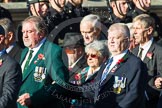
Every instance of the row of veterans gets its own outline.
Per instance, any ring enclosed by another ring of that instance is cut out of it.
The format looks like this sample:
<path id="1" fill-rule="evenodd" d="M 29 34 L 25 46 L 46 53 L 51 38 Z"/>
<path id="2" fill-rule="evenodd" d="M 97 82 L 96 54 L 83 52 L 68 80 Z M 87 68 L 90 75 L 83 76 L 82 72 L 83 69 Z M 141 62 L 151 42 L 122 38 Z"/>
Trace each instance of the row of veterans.
<path id="1" fill-rule="evenodd" d="M 90 43 L 85 46 L 85 51 L 80 58 L 75 61 L 74 59 L 81 53 L 80 49 L 84 50 L 78 45 L 85 45 L 83 44 L 69 45 L 74 42 L 78 42 L 77 39 L 81 42 L 82 38 L 81 35 L 72 35 L 67 38 L 72 40 L 70 42 L 66 41 L 67 47 L 62 48 L 47 40 L 48 32 L 47 27 L 43 19 L 37 16 L 31 16 L 25 19 L 22 23 L 23 42 L 26 47 L 22 52 L 21 55 L 20 65 L 6 53 L 7 43 L 13 35 L 12 31 L 7 31 L 6 26 L 7 19 L 1 19 L 0 23 L 1 53 L 1 64 L 0 70 L 1 72 L 1 100 L 0 102 L 1 108 L 8 108 L 16 106 L 16 100 L 18 108 L 28 107 L 37 108 L 42 108 L 47 107 L 51 108 L 55 107 L 62 108 L 73 107 L 80 108 L 100 108 L 98 107 L 107 108 L 107 107 L 114 108 L 118 107 L 121 108 L 133 108 L 138 107 L 142 108 L 147 107 L 156 108 L 158 103 L 159 108 L 161 104 L 159 99 L 161 84 L 161 50 L 162 52 L 161 46 L 157 45 L 152 35 L 154 30 L 154 19 L 146 14 L 142 14 L 134 18 L 132 26 L 133 35 L 138 46 L 131 51 L 129 50 L 130 36 L 129 28 L 124 23 L 118 23 L 112 24 L 108 30 L 108 37 L 107 47 L 105 41 L 100 41 L 92 36 Z M 71 64 L 74 60 L 74 64 L 81 63 L 80 66 L 86 65 L 83 67 L 75 66 L 82 71 L 72 71 L 75 67 L 67 67 L 66 63 Z M 81 58 L 88 62 L 80 62 Z M 65 61 L 68 57 L 69 62 Z M 84 37 L 82 41 L 86 41 Z M 72 38 L 71 36 L 77 36 Z"/>
<path id="2" fill-rule="evenodd" d="M 160 72 L 161 71 L 159 65 L 160 64 L 159 60 L 161 60 L 160 57 L 160 55 L 156 55 L 158 56 L 158 58 L 156 57 L 155 61 L 151 61 L 151 64 L 147 64 L 150 69 L 151 70 L 147 72 L 151 75 L 147 78 L 150 80 L 149 85 L 151 85 L 151 91 L 150 89 L 146 90 L 145 95 L 146 101 L 147 99 L 146 104 L 147 106 L 152 108 L 156 107 L 156 105 L 158 101 L 159 92 L 156 91 L 158 90 L 154 90 L 155 87 L 154 86 L 152 87 L 154 80 L 155 77 L 158 77 L 158 75 Z M 88 15 L 92 17 L 92 19 L 87 20 L 87 18 L 85 16 L 84 20 L 85 18 L 87 21 L 87 22 L 83 22 L 82 24 L 86 25 L 82 27 L 82 30 L 80 27 L 80 30 L 83 36 L 84 42 L 86 46 L 94 40 L 95 40 L 101 37 L 102 35 L 100 37 L 100 33 L 102 30 L 100 25 L 102 24 L 98 23 L 89 24 L 88 21 L 90 22 L 94 22 L 91 20 L 96 18 L 98 22 L 99 17 L 94 15 Z M 102 56 L 104 55 L 104 57 L 100 57 L 101 58 L 101 62 L 99 59 L 98 67 L 92 68 L 94 66 L 91 66 L 91 68 L 84 69 L 82 72 L 82 75 L 80 72 L 79 75 L 75 75 L 74 80 L 70 81 L 71 83 L 80 85 L 85 81 L 89 79 L 89 77 L 86 77 L 86 70 L 88 74 L 89 72 L 88 76 L 91 76 L 92 73 L 95 73 L 95 71 L 100 70 L 99 68 L 102 63 L 103 62 L 105 61 L 106 63 L 106 57 L 108 54 L 103 54 L 100 52 Z M 78 59 L 76 60 L 79 60 L 75 62 L 75 55 L 72 53 L 77 52 L 79 53 L 76 55 L 82 55 L 78 50 L 79 47 L 77 45 L 76 47 L 70 46 L 66 47 L 65 45 L 65 52 L 63 52 L 63 59 L 66 66 L 68 66 L 68 70 L 72 70 L 75 64 L 76 63 L 80 60 Z M 143 27 L 147 29 L 143 31 L 142 30 L 140 27 L 137 27 L 138 23 L 135 27 L 134 23 L 132 26 L 133 31 L 133 35 L 135 39 L 132 41 L 135 41 L 137 45 L 141 42 L 138 42 L 138 34 L 142 35 L 146 35 L 145 32 L 147 33 L 150 29 L 146 27 Z M 38 73 L 36 72 L 32 73 L 36 75 L 36 81 L 42 80 L 43 77 L 44 79 L 44 67 L 43 69 L 41 68 L 45 66 L 36 66 L 34 71 L 39 71 Z M 88 65 L 90 65 L 92 59 L 93 60 L 97 57 L 95 54 L 91 54 L 92 50 L 91 52 L 87 52 L 90 49 L 86 50 L 87 55 L 87 61 L 89 62 Z M 23 103 L 23 101 L 25 101 L 30 104 L 31 103 L 27 100 L 24 98 L 29 98 L 30 95 L 32 95 L 34 94 L 32 93 L 28 93 L 31 94 L 29 95 L 27 94 L 22 96 L 19 101 L 22 105 L 24 104 L 25 105 L 25 102 Z M 145 56 L 152 59 L 155 55 L 154 53 L 150 53 L 147 51 L 148 49 L 144 50 L 142 51 L 144 51 L 143 60 L 144 61 L 144 56 Z M 44 60 L 44 54 L 40 54 L 39 57 L 36 57 L 37 60 L 34 61 L 34 65 L 35 64 L 40 60 Z M 158 84 L 156 88 L 160 88 L 161 84 L 160 82 L 160 78 L 159 77 L 155 85 Z M 24 64 L 22 66 L 22 70 L 24 70 L 26 66 L 26 62 L 24 60 Z M 68 60 L 68 64 L 70 65 L 67 65 L 66 56 L 66 54 L 64 58 L 64 53 L 69 53 L 67 54 Z M 75 80 L 79 79 L 80 76 L 84 76 L 83 80 L 82 80 L 76 81 Z M 126 2 L 123 0 L 124 2 L 120 2 L 117 0 L 118 1 L 114 1 L 114 3 L 119 3 L 121 4 Z M 146 41 L 144 40 L 148 41 L 150 39 L 141 38 L 143 45 L 143 40 Z M 51 62 L 48 58 L 48 64 L 55 61 L 51 60 Z M 125 79 L 126 78 L 122 78 L 122 84 L 124 83 Z M 41 101 L 37 101 L 37 102 L 41 102 L 42 95 L 41 99 L 40 97 L 37 97 Z M 27 58 L 28 55 L 23 55 L 26 57 L 26 61 L 28 61 Z M 76 40 L 74 39 L 76 38 L 71 38 L 75 40 L 70 41 L 71 43 Z M 51 72 L 53 68 L 51 65 L 48 66 L 52 68 L 51 70 L 50 68 Z M 48 82 L 50 82 L 54 79 L 57 81 L 56 78 L 52 78 L 52 80 Z M 33 101 L 33 102 L 38 105 L 40 104 Z M 86 59 L 85 62 L 82 64 L 86 65 Z M 120 82 L 121 81 L 117 80 L 116 83 Z M 54 99 L 53 97 L 49 98 L 48 96 L 49 99 Z M 48 100 L 43 100 L 46 102 L 46 101 L 51 102 Z M 137 30 L 141 30 L 142 33 L 140 34 L 140 31 Z M 107 96 L 107 91 L 105 96 L 106 98 Z M 126 6 L 127 8 L 127 4 L 122 6 Z M 46 34 L 48 38 L 50 36 Z M 35 92 L 35 91 L 29 91 L 32 92 L 36 93 Z M 52 51 L 52 55 L 50 56 L 53 56 L 53 52 Z M 88 25 L 89 29 L 85 27 L 87 27 Z M 50 52 L 46 51 L 44 51 L 48 53 Z M 148 63 L 148 61 L 146 61 L 144 62 Z M 78 68 L 81 70 L 82 70 L 82 68 Z M 154 91 L 157 92 L 157 93 L 152 92 Z M 97 48 L 97 45 L 94 46 Z M 73 77 L 70 76 L 70 78 L 73 78 Z M 44 90 L 47 91 L 48 91 L 48 89 Z M 29 30 L 29 32 L 33 32 L 31 31 Z M 151 34 L 152 35 L 153 35 L 152 31 Z M 83 51 L 84 53 L 84 49 L 83 47 Z M 72 72 L 76 72 L 78 71 L 74 71 Z M 40 88 L 38 87 L 36 86 L 36 88 Z M 83 105 L 81 104 L 82 106 L 80 107 L 83 107 Z M 65 44 L 67 41 L 66 39 Z M 144 49 L 146 48 L 141 47 Z M 54 58 L 52 57 L 49 59 Z M 57 31 L 56 29 L 55 33 Z M 79 40 L 81 38 L 80 36 Z M 39 40 L 40 39 L 36 40 L 39 41 Z M 95 63 L 97 63 L 96 60 Z M 55 65 L 56 67 L 58 66 L 56 65 Z M 26 86 L 29 87 L 29 86 L 30 85 Z M 53 92 L 55 90 L 54 88 Z M 40 95 L 41 96 L 40 93 L 38 96 Z M 54 102 L 52 100 L 50 101 Z M 26 105 L 26 106 L 30 106 L 28 105 Z M 43 105 L 42 105 L 41 107 L 43 107 Z M 94 106 L 97 107 L 97 105 Z M 154 105 L 154 107 L 151 106 Z M 106 30 L 107 32 L 107 27 Z M 148 46 L 150 45 L 145 45 Z M 101 49 L 96 49 L 99 50 Z M 85 59 L 84 56 L 83 58 Z M 96 74 L 97 75 L 98 71 Z M 22 94 L 24 93 L 19 93 Z M 92 93 L 87 93 L 90 94 Z M 125 105 L 124 108 L 126 107 Z M 96 20 L 94 21 L 96 22 Z M 53 25 L 55 25 L 54 23 Z M 71 33 L 70 35 L 72 35 Z M 100 48 L 102 48 L 101 46 Z M 47 49 L 46 47 L 45 49 Z M 81 47 L 80 49 L 82 49 Z M 29 55 L 31 55 L 30 53 Z M 55 53 L 54 55 L 56 55 Z M 121 61 L 120 59 L 119 61 Z M 42 63 L 41 65 L 43 65 Z M 117 67 L 116 65 L 115 67 Z M 32 68 L 31 66 L 30 68 Z M 112 69 L 114 69 L 113 67 Z M 29 75 L 28 73 L 27 75 Z M 33 80 L 32 78 L 31 80 Z M 97 85 L 96 87 L 98 87 Z M 149 86 L 148 88 L 150 88 Z M 25 91 L 27 90 L 23 90 Z M 93 94 L 92 96 L 94 96 Z M 99 97 L 98 95 L 97 97 Z M 98 99 L 94 99 L 96 100 Z M 94 101 L 96 102 L 98 101 Z M 59 103 L 58 101 L 57 103 Z M 61 105 L 60 103 L 59 105 Z M 62 105 L 64 105 L 63 103 Z M 121 105 L 120 107 L 122 107 Z M 150 35 L 149 36 L 150 38 Z M 111 51 L 110 52 L 111 54 Z M 49 55 L 48 56 L 49 58 Z M 30 62 L 29 63 L 30 65 Z M 62 80 L 62 77 L 61 78 Z M 85 77 L 85 80 L 84 79 Z M 153 91 L 152 89 L 153 88 Z M 27 91 L 29 92 L 28 90 Z M 149 93 L 150 92 L 152 93 Z M 42 103 L 43 104 L 43 101 Z M 45 105 L 47 106 L 46 104 Z"/>

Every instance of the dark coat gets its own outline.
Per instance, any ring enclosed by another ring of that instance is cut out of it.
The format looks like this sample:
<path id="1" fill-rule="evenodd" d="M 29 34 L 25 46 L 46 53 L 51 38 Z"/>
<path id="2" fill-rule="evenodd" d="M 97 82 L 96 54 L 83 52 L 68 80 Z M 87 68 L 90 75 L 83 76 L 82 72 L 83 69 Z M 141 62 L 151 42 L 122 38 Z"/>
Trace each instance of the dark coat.
<path id="1" fill-rule="evenodd" d="M 158 99 L 159 95 L 159 90 L 155 88 L 157 87 L 154 86 L 154 79 L 157 75 L 161 74 L 159 75 L 162 75 L 162 54 L 161 56 L 162 52 L 162 47 L 161 47 L 154 42 L 153 42 L 146 55 L 143 61 L 147 66 L 148 70 L 147 72 L 148 74 L 147 80 L 148 82 L 146 89 L 146 91 L 148 95 L 151 100 Z M 138 54 L 139 46 L 137 46 L 133 51 L 132 50 L 133 54 L 137 55 Z M 148 53 L 153 54 L 150 57 L 147 55 Z"/>
<path id="2" fill-rule="evenodd" d="M 131 53 L 128 51 L 126 55 L 122 58 L 126 58 L 125 59 L 122 63 L 118 64 L 112 68 L 112 69 L 105 80 L 100 84 L 102 74 L 107 64 L 107 62 L 104 63 L 99 71 L 97 76 L 96 79 L 96 85 L 98 82 L 98 86 L 96 86 L 95 95 L 95 108 L 108 108 L 106 107 L 113 108 L 144 108 L 144 103 L 143 105 L 144 97 L 144 92 L 146 83 L 145 76 L 147 76 L 146 72 L 146 68 L 141 60 L 136 57 Z M 126 80 L 125 87 L 118 90 L 121 91 L 117 93 L 117 89 L 115 89 L 114 84 L 116 81 L 116 77 L 124 79 L 126 78 Z"/>
<path id="3" fill-rule="evenodd" d="M 22 78 L 22 74 L 20 65 L 12 58 L 7 54 L 2 54 L 4 55 L 0 56 L 0 60 L 2 60 L 2 63 L 0 67 L 0 108 L 17 108 L 16 103 L 18 95 L 19 90 L 21 85 Z"/>
<path id="4" fill-rule="evenodd" d="M 19 44 L 18 46 L 18 44 L 19 43 L 15 43 L 14 47 L 12 49 L 8 54 L 12 57 L 18 62 L 20 62 L 21 55 L 22 49 Z"/>

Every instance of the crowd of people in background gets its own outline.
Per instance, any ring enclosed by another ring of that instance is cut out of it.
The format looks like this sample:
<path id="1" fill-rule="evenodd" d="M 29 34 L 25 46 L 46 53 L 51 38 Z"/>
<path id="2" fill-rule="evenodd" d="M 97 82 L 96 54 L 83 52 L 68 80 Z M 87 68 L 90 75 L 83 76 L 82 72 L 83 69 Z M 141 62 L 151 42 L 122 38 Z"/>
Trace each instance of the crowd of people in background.
<path id="1" fill-rule="evenodd" d="M 29 16 L 16 26 L 15 25 L 10 11 L 0 6 L 0 108 L 162 108 L 162 28 L 162 24 L 160 19 L 156 13 L 150 12 L 151 4 L 151 0 L 107 0 L 108 12 L 107 19 L 103 19 L 98 15 L 93 13 L 87 8 L 82 6 L 83 0 L 26 0 Z M 4 2 L 15 2 L 13 1 L 1 1 Z"/>

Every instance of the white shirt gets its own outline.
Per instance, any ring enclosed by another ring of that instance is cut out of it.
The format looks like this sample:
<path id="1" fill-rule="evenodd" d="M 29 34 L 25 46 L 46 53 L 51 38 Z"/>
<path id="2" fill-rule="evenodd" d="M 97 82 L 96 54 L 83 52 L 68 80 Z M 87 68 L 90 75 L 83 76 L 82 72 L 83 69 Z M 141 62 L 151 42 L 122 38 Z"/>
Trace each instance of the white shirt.
<path id="1" fill-rule="evenodd" d="M 32 50 L 34 51 L 32 54 L 32 58 L 30 60 L 29 64 L 30 64 L 34 57 L 37 53 L 40 48 L 43 44 L 45 42 L 46 38 L 44 38 L 37 46 L 33 48 L 34 49 L 29 48 L 28 52 L 21 66 L 22 70 L 24 70 L 24 67 L 29 55 L 31 49 Z"/>
<path id="2" fill-rule="evenodd" d="M 15 45 L 15 43 L 11 45 L 6 49 L 6 52 L 8 53 L 12 50 Z"/>
<path id="3" fill-rule="evenodd" d="M 149 41 L 142 46 L 140 44 L 139 48 L 143 48 L 141 60 L 143 61 L 147 53 L 153 42 L 153 38 L 151 38 L 150 41 Z"/>
<path id="4" fill-rule="evenodd" d="M 120 54 L 113 57 L 113 61 L 112 64 L 111 64 L 109 69 L 108 72 L 110 72 L 110 71 L 117 63 L 120 59 L 124 57 L 124 55 L 129 51 L 127 50 L 126 50 Z"/>

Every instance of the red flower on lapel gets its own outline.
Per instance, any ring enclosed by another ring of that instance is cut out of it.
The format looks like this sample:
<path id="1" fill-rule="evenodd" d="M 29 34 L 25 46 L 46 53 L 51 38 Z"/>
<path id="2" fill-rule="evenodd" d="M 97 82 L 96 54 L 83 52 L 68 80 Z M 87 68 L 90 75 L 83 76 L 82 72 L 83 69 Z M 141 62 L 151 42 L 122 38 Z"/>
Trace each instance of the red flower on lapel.
<path id="1" fill-rule="evenodd" d="M 39 54 L 38 57 L 39 60 L 44 60 L 45 58 L 43 54 Z"/>
<path id="2" fill-rule="evenodd" d="M 36 59 L 34 62 L 34 64 L 36 64 L 38 60 L 45 60 L 45 58 L 43 54 L 41 53 L 39 54 L 38 55 L 37 61 Z"/>
<path id="3" fill-rule="evenodd" d="M 127 53 L 126 55 L 123 56 L 125 57 L 123 57 L 117 61 L 116 65 L 111 69 L 111 72 L 115 72 L 118 67 L 118 65 L 119 65 L 124 62 L 125 62 L 128 57 Z"/>
<path id="4" fill-rule="evenodd" d="M 146 55 L 146 58 L 147 56 L 150 60 L 151 58 L 152 60 L 153 54 L 152 52 L 148 52 Z"/>
<path id="5" fill-rule="evenodd" d="M 1 60 L 0 58 L 0 68 L 2 66 L 3 62 L 2 58 Z"/>
<path id="6" fill-rule="evenodd" d="M 75 80 L 79 81 L 77 80 L 81 80 L 81 75 L 82 74 L 78 73 L 74 76 Z"/>
<path id="7" fill-rule="evenodd" d="M 119 59 L 117 63 L 118 65 L 123 62 L 126 61 L 122 58 L 120 59 Z"/>

